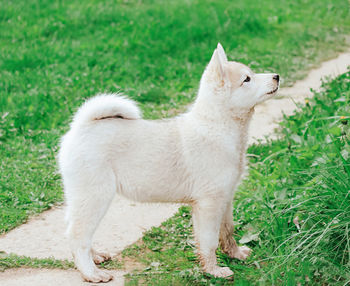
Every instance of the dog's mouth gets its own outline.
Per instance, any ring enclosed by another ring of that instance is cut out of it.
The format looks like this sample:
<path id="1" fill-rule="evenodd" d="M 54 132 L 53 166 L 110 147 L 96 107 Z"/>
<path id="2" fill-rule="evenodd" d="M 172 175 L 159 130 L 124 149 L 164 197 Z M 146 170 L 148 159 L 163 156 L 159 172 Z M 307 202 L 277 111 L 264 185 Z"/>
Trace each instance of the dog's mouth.
<path id="1" fill-rule="evenodd" d="M 277 86 L 275 89 L 267 93 L 269 95 L 274 94 L 276 91 L 277 93 L 277 91 L 279 87 Z"/>

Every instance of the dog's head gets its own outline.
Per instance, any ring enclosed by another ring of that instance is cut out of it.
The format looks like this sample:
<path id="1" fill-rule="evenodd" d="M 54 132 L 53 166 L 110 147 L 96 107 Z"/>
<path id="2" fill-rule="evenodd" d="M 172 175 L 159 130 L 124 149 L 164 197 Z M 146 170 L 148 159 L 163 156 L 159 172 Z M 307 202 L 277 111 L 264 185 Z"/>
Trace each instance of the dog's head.
<path id="1" fill-rule="evenodd" d="M 203 76 L 202 81 L 205 85 L 212 87 L 215 91 L 215 93 L 225 97 L 224 100 L 225 104 L 233 108 L 250 109 L 257 104 L 266 100 L 273 96 L 277 91 L 279 87 L 279 74 L 256 74 L 248 67 L 238 62 L 228 61 L 223 48 L 220 43 L 215 50 Z"/>

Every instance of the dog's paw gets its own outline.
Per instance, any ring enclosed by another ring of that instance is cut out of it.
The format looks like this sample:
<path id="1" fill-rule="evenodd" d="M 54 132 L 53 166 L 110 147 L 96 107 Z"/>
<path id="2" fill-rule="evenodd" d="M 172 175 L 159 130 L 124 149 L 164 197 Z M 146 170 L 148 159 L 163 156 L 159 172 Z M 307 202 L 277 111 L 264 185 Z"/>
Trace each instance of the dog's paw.
<path id="1" fill-rule="evenodd" d="M 103 282 L 108 282 L 113 279 L 113 275 L 110 274 L 104 271 L 100 270 L 95 270 L 92 275 L 86 275 L 82 274 L 83 279 L 88 282 L 96 283 Z"/>
<path id="2" fill-rule="evenodd" d="M 239 246 L 238 248 L 232 255 L 233 258 L 236 258 L 240 260 L 246 260 L 249 255 L 251 254 L 252 250 L 253 249 L 251 249 L 246 246 Z"/>
<path id="3" fill-rule="evenodd" d="M 98 252 L 94 250 L 92 250 L 93 260 L 95 264 L 100 264 L 106 261 L 107 261 L 111 260 L 111 256 L 107 253 L 102 252 Z"/>
<path id="4" fill-rule="evenodd" d="M 204 271 L 207 272 L 209 274 L 213 275 L 214 277 L 221 278 L 226 278 L 233 275 L 233 271 L 229 270 L 231 269 L 227 267 L 224 267 L 214 266 L 212 269 Z"/>

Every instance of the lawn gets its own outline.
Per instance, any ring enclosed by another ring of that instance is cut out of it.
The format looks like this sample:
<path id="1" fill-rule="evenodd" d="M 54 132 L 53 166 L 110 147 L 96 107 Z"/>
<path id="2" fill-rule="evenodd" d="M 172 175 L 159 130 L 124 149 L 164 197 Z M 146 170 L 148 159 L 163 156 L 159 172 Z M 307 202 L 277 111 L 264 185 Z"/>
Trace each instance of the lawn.
<path id="1" fill-rule="evenodd" d="M 297 114 L 284 119 L 277 140 L 251 146 L 248 151 L 250 160 L 249 174 L 237 191 L 234 202 L 234 217 L 236 228 L 236 239 L 252 248 L 254 254 L 245 262 L 231 259 L 218 250 L 219 265 L 230 267 L 235 272 L 234 285 L 241 285 L 347 285 L 350 281 L 350 96 L 350 72 L 326 84 L 323 91 L 315 94 Z M 193 240 L 190 207 L 182 207 L 177 215 L 167 221 L 160 227 L 147 232 L 141 241 L 124 251 L 124 256 L 138 261 L 144 265 L 140 270 L 129 277 L 129 284 L 164 285 L 229 285 L 234 282 L 205 276 L 200 270 Z"/>
<path id="2" fill-rule="evenodd" d="M 9 0 L 0 2 L 0 207 L 0 233 L 4 233 L 26 221 L 29 216 L 49 208 L 63 200 L 60 177 L 57 172 L 55 159 L 60 136 L 67 130 L 72 114 L 83 101 L 99 92 L 123 92 L 139 102 L 146 118 L 152 119 L 171 116 L 185 110 L 187 104 L 195 97 L 201 74 L 219 40 L 223 44 L 230 59 L 240 61 L 249 65 L 257 72 L 274 71 L 282 75 L 285 85 L 289 85 L 306 74 L 310 68 L 346 49 L 349 44 L 350 24 L 349 17 L 350 13 L 348 0 L 324 1 L 288 1 L 284 0 L 256 1 L 104 1 L 40 1 L 36 0 L 18 1 Z M 247 195 L 244 199 L 252 209 L 257 198 L 266 196 L 264 185 L 271 190 L 269 196 L 287 196 L 288 192 L 269 188 L 276 180 L 275 175 L 264 177 L 264 183 L 253 193 L 246 189 Z M 270 147 L 256 146 L 249 151 L 260 156 L 255 162 L 253 156 L 251 164 L 252 171 L 269 151 L 288 149 L 284 140 Z M 268 222 L 272 215 L 258 208 L 248 212 L 250 216 Z M 249 188 L 255 189 L 259 172 L 251 171 Z M 301 170 L 306 159 L 297 156 L 290 161 Z M 189 209 L 183 209 L 183 217 L 189 217 Z M 246 232 L 238 227 L 239 234 Z M 245 264 L 236 264 L 245 269 Z M 279 161 L 289 159 L 282 156 Z M 244 190 L 237 197 L 243 196 Z"/>

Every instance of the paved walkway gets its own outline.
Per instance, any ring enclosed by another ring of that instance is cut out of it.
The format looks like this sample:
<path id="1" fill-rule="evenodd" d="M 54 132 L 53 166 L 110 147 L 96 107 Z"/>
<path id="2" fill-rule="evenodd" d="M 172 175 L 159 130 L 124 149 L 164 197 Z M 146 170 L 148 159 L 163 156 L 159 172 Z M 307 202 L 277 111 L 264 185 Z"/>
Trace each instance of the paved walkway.
<path id="1" fill-rule="evenodd" d="M 81 276 L 77 271 L 73 270 L 47 269 L 33 269 L 22 268 L 18 269 L 11 269 L 4 272 L 0 274 L 0 285 L 7 286 L 29 286 L 27 285 L 36 286 L 85 286 L 96 285 L 100 286 L 105 284 L 99 284 L 83 282 Z M 106 284 L 109 286 L 124 286 L 124 276 L 125 272 L 121 271 L 113 271 L 111 272 L 114 276 L 114 279 Z"/>
<path id="2" fill-rule="evenodd" d="M 107 213 L 96 232 L 94 238 L 94 248 L 100 251 L 108 252 L 113 256 L 142 237 L 143 232 L 154 226 L 159 226 L 162 222 L 175 214 L 179 206 L 176 204 L 148 204 L 136 203 L 116 195 Z M 64 219 L 65 213 L 65 207 L 61 206 L 45 212 L 40 215 L 33 218 L 27 223 L 20 226 L 6 234 L 0 237 L 0 251 L 31 257 L 42 258 L 54 257 L 56 259 L 62 259 L 73 260 L 68 245 L 68 240 L 65 236 L 66 227 Z"/>
<path id="3" fill-rule="evenodd" d="M 94 238 L 94 244 L 96 249 L 109 252 L 114 255 L 143 236 L 143 232 L 154 226 L 159 226 L 161 222 L 173 216 L 180 205 L 174 204 L 144 204 L 132 202 L 120 197 L 116 196 L 107 214 L 103 220 Z M 26 223 L 0 237 L 0 251 L 39 258 L 53 257 L 57 259 L 71 259 L 66 238 L 63 235 L 65 231 L 64 216 L 64 207 L 56 207 L 33 218 Z M 321 84 L 321 79 L 327 76 L 333 77 L 346 72 L 350 62 L 350 52 L 341 54 L 338 58 L 325 62 L 318 68 L 311 71 L 305 80 L 297 81 L 293 87 L 280 89 L 279 95 L 285 98 L 270 100 L 257 107 L 251 126 L 249 143 L 254 142 L 258 139 L 262 139 L 266 136 L 273 136 L 273 132 L 282 118 L 282 114 L 292 114 L 296 107 L 295 102 L 304 102 L 305 98 L 311 96 L 310 88 L 318 90 Z M 22 268 L 8 270 L 0 274 L 0 285 L 11 285 L 89 285 L 82 281 L 78 272 L 73 270 L 28 269 Z M 107 285 L 123 285 L 123 271 L 113 271 L 115 279 Z"/>

